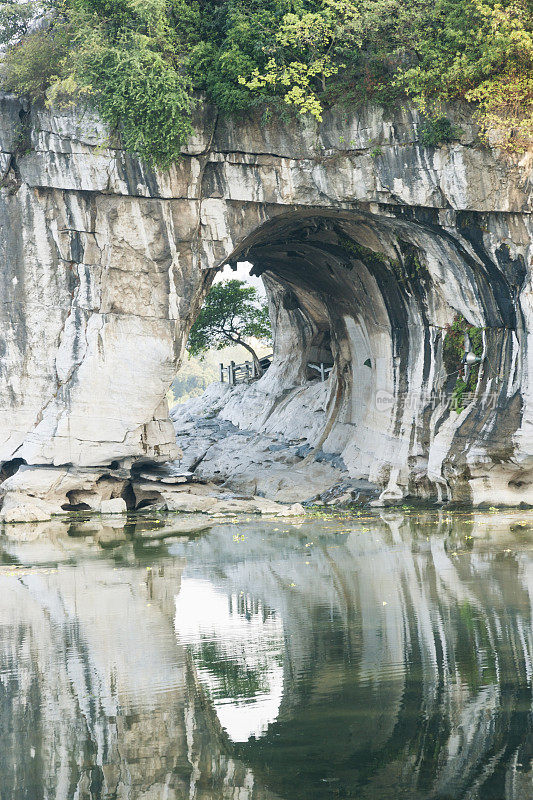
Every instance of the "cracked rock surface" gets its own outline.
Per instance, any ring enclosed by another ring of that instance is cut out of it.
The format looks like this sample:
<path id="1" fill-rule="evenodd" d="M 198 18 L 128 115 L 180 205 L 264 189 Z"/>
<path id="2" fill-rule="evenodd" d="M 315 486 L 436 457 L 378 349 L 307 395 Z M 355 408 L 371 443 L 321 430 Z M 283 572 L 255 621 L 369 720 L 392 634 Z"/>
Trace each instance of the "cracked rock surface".
<path id="1" fill-rule="evenodd" d="M 183 455 L 180 463 L 202 480 L 215 482 L 230 490 L 269 498 L 286 503 L 319 501 L 324 492 L 333 488 L 328 501 L 350 492 L 350 501 L 376 496 L 376 488 L 351 479 L 345 465 L 339 456 L 314 451 L 305 435 L 290 440 L 281 435 L 264 433 L 260 426 L 256 427 L 260 417 L 253 417 L 246 413 L 233 415 L 234 421 L 240 423 L 242 428 L 224 416 L 228 412 L 261 385 L 254 387 L 242 384 L 232 387 L 227 384 L 213 383 L 200 398 L 194 398 L 173 408 L 170 413 L 176 429 L 176 438 Z M 301 394 L 296 391 L 295 404 L 302 410 Z M 258 405 L 268 406 L 268 396 L 256 400 Z M 316 386 L 310 386 L 310 394 L 316 398 Z M 320 413 L 319 407 L 310 413 Z"/>
<path id="2" fill-rule="evenodd" d="M 455 105 L 444 111 L 463 132 L 459 141 L 427 149 L 419 143 L 420 118 L 414 108 L 386 109 L 370 105 L 355 111 L 329 111 L 320 124 L 303 119 L 264 125 L 258 112 L 240 120 L 221 119 L 207 103 L 197 105 L 196 132 L 181 161 L 163 174 L 126 153 L 97 117 L 84 108 L 54 111 L 3 96 L 0 100 L 0 469 L 7 478 L 22 464 L 36 469 L 128 471 L 140 463 L 166 463 L 180 457 L 165 397 L 178 368 L 187 334 L 218 268 L 229 261 L 248 260 L 265 279 L 270 297 L 275 343 L 274 364 L 261 381 L 232 395 L 221 417 L 236 427 L 213 437 L 205 425 L 186 448 L 193 458 L 202 458 L 202 438 L 211 443 L 196 470 L 222 483 L 234 481 L 276 498 L 300 500 L 339 478 L 378 486 L 382 503 L 399 502 L 408 495 L 478 504 L 533 504 L 533 399 L 530 358 L 533 311 L 531 284 L 532 153 L 509 154 L 479 143 L 470 110 Z M 457 376 L 446 372 L 442 355 L 446 331 L 458 314 L 481 330 L 483 354 L 475 389 L 459 414 L 449 405 Z M 307 365 L 323 361 L 333 368 L 326 382 L 314 381 Z M 298 485 L 300 468 L 311 491 L 291 493 L 286 474 Z"/>

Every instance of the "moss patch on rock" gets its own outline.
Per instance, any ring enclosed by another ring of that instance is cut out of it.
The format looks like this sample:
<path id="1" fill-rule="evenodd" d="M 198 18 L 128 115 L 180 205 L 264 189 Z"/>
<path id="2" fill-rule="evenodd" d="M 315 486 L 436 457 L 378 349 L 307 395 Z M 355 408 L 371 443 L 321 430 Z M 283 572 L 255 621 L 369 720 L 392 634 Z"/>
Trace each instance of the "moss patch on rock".
<path id="1" fill-rule="evenodd" d="M 480 363 L 471 366 L 466 379 L 464 373 L 465 337 L 468 336 L 472 350 L 477 357 L 481 358 L 483 354 L 483 328 L 477 327 L 467 322 L 465 318 L 456 313 L 454 321 L 446 330 L 443 342 L 443 362 L 448 375 L 458 375 L 452 393 L 452 406 L 458 414 L 464 409 L 463 400 L 465 392 L 475 392 L 479 376 Z"/>

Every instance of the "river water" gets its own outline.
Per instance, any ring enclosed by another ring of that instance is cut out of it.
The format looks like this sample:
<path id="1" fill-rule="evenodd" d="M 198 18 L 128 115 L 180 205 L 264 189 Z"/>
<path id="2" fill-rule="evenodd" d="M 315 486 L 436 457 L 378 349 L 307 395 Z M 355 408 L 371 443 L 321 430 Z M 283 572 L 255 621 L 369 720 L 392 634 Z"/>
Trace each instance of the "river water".
<path id="1" fill-rule="evenodd" d="M 453 512 L 404 510 L 345 517 L 298 520 L 215 520 L 211 529 L 194 536 L 171 537 L 176 517 L 142 517 L 127 520 L 71 519 L 30 526 L 10 526 L 0 537 L 0 800 L 281 800 L 475 798 L 481 800 L 533 799 L 533 518 L 532 512 Z"/>

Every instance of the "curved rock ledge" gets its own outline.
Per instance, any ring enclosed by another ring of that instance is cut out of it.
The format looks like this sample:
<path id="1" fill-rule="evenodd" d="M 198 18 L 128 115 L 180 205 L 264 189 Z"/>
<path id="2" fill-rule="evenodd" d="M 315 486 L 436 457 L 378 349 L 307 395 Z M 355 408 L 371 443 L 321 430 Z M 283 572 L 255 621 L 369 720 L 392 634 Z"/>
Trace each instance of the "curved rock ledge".
<path id="1" fill-rule="evenodd" d="M 324 456 L 343 464 L 350 479 L 369 481 L 380 488 L 382 502 L 397 502 L 408 494 L 477 504 L 533 504 L 532 402 L 529 345 L 532 328 L 531 269 L 531 153 L 509 155 L 480 144 L 467 108 L 447 111 L 463 132 L 460 142 L 425 149 L 418 141 L 419 118 L 413 108 L 387 112 L 372 105 L 353 113 L 331 111 L 320 126 L 306 122 L 263 125 L 258 117 L 235 121 L 220 118 L 206 103 L 198 108 L 197 132 L 181 162 L 164 175 L 146 167 L 120 149 L 98 119 L 86 110 L 52 111 L 28 107 L 13 97 L 0 100 L 0 164 L 3 176 L 0 197 L 0 362 L 0 460 L 5 478 L 21 465 L 128 471 L 134 464 L 165 462 L 179 457 L 164 396 L 179 364 L 188 330 L 218 267 L 245 258 L 266 281 L 271 299 L 275 339 L 275 363 L 262 380 L 231 398 L 222 416 L 238 425 L 307 445 L 306 466 Z M 445 331 L 458 315 L 481 329 L 483 356 L 475 390 L 460 414 L 449 404 L 456 379 L 443 365 Z M 335 366 L 325 384 L 310 380 L 307 363 L 325 353 Z"/>

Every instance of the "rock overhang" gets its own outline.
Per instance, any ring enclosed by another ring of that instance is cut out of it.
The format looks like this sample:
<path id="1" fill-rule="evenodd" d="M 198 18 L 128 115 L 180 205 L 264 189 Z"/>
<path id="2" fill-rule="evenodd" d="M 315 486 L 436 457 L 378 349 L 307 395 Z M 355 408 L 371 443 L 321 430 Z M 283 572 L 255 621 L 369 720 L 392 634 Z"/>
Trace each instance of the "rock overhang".
<path id="1" fill-rule="evenodd" d="M 317 336 L 327 330 L 335 359 L 322 426 L 311 446 L 342 453 L 350 473 L 371 476 L 391 496 L 437 491 L 442 497 L 464 496 L 475 502 L 499 502 L 530 502 L 528 473 L 532 450 L 528 352 L 530 326 L 531 154 L 509 155 L 479 144 L 468 109 L 449 109 L 463 131 L 459 142 L 437 148 L 423 148 L 418 141 L 420 118 L 412 107 L 389 112 L 371 105 L 354 112 L 329 111 L 321 126 L 297 119 L 289 125 L 261 125 L 255 116 L 237 121 L 219 117 L 206 103 L 197 106 L 198 130 L 181 162 L 162 174 L 121 150 L 92 113 L 31 108 L 8 96 L 1 102 L 0 148 L 5 166 L 2 192 L 3 312 L 0 461 L 22 459 L 30 464 L 93 466 L 119 460 L 125 467 L 142 458 L 165 461 L 177 454 L 163 397 L 178 365 L 188 331 L 216 269 L 229 261 L 247 258 L 268 282 L 277 324 L 278 353 L 263 383 L 267 413 L 277 394 L 300 388 L 306 383 L 306 359 Z M 471 403 L 460 414 L 450 409 L 450 382 L 442 366 L 443 337 L 457 314 L 483 331 L 484 365 Z M 283 424 L 272 409 L 260 423 L 272 429 Z M 26 150 L 18 148 L 15 128 L 24 119 Z M 292 292 L 299 308 L 284 309 L 284 299 Z"/>

